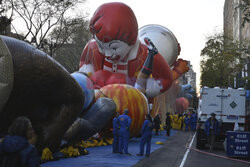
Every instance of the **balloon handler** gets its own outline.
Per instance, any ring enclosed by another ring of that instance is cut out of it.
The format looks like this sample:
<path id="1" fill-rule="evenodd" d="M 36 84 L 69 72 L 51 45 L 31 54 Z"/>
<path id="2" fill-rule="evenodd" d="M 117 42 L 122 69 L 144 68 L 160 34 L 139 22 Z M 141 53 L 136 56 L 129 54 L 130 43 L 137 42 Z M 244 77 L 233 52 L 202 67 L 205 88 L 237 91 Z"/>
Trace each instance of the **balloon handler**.
<path id="1" fill-rule="evenodd" d="M 123 150 L 126 155 L 131 155 L 128 151 L 128 146 L 130 135 L 129 131 L 131 123 L 131 119 L 128 115 L 129 111 L 126 109 L 125 109 L 123 114 L 118 117 L 118 122 L 119 128 L 118 132 L 119 136 L 119 147 L 118 152 L 121 154 L 123 154 Z"/>
<path id="2" fill-rule="evenodd" d="M 146 116 L 146 120 L 144 121 L 143 126 L 141 130 L 141 132 L 142 136 L 140 142 L 140 150 L 139 154 L 136 155 L 139 156 L 143 156 L 144 152 L 144 147 L 146 143 L 146 155 L 147 157 L 150 156 L 151 143 L 153 127 L 153 122 L 151 117 L 150 114 L 147 114 Z"/>

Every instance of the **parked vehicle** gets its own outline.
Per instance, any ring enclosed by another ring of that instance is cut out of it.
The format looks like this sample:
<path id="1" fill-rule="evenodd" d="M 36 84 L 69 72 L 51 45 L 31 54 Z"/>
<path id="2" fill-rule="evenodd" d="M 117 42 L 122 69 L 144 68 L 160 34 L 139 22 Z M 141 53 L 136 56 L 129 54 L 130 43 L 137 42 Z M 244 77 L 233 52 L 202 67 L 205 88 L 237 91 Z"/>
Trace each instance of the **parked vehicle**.
<path id="1" fill-rule="evenodd" d="M 228 89 L 216 87 L 214 88 L 203 87 L 200 92 L 200 96 L 198 108 L 198 112 L 197 135 L 197 140 L 196 147 L 200 149 L 201 148 L 205 148 L 207 141 L 207 137 L 204 130 L 206 120 L 210 117 L 211 113 L 215 113 L 217 119 L 219 123 L 219 133 L 216 137 L 216 142 L 223 142 L 226 137 L 226 131 L 233 131 L 235 123 L 239 125 L 239 130 L 244 132 L 244 128 L 246 116 L 246 91 L 242 88 L 235 89 L 229 88 Z"/>

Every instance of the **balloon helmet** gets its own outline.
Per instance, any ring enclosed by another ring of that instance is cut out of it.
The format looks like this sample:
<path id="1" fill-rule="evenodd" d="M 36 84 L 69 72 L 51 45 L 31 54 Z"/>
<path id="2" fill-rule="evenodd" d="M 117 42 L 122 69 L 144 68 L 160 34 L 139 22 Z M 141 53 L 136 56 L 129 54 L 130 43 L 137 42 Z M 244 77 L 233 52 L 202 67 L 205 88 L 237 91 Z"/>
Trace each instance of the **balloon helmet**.
<path id="1" fill-rule="evenodd" d="M 177 40 L 174 34 L 168 29 L 167 28 L 160 25 L 150 24 L 152 25 L 146 25 L 139 29 L 139 40 L 143 42 L 145 45 L 144 38 L 146 37 L 150 38 L 160 53 L 169 65 L 172 66 L 175 61 L 180 53 L 181 50 L 180 45 Z"/>
<path id="2" fill-rule="evenodd" d="M 135 44 L 138 34 L 138 27 L 137 20 L 131 8 L 128 6 L 122 3 L 118 2 L 114 2 L 110 3 L 106 3 L 100 6 L 95 12 L 90 21 L 90 32 L 94 35 L 101 41 L 105 43 L 114 40 L 119 40 L 131 45 Z"/>

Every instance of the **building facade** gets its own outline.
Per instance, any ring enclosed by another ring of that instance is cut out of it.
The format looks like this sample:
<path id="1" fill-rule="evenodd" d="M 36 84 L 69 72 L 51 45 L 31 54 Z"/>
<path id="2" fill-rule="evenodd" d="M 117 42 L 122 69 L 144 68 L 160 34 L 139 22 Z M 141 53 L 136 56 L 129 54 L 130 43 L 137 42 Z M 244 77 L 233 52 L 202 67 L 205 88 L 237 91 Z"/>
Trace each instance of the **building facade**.
<path id="1" fill-rule="evenodd" d="M 248 5 L 248 9 L 244 11 L 242 9 L 240 6 L 244 5 L 244 1 L 242 0 L 225 0 L 224 9 L 224 35 L 229 39 L 231 39 L 238 42 L 242 45 L 247 46 L 248 50 L 250 49 L 250 23 L 246 21 L 244 25 L 243 26 L 244 15 L 246 12 L 250 12 L 250 8 Z M 242 87 L 247 88 L 249 84 L 250 70 L 250 57 L 249 53 L 242 53 L 241 56 L 244 59 L 245 63 L 243 67 L 241 72 L 234 78 L 234 83 L 233 87 L 235 88 Z"/>

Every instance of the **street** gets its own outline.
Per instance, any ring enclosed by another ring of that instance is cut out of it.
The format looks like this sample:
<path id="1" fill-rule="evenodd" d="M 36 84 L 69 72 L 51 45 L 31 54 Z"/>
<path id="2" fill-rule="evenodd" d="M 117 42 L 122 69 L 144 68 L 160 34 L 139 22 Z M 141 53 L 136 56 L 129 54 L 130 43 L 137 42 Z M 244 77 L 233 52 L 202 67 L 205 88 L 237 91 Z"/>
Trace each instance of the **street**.
<path id="1" fill-rule="evenodd" d="M 245 162 L 239 162 L 232 160 L 228 159 L 224 150 L 220 149 L 216 149 L 210 154 L 209 149 L 199 150 L 195 149 L 196 138 L 194 137 L 193 143 L 191 144 L 191 148 L 187 155 L 186 151 L 188 147 L 194 136 L 195 132 L 190 132 L 178 131 L 176 135 L 170 137 L 162 147 L 151 154 L 150 158 L 145 158 L 141 160 L 136 164 L 132 167 L 183 167 L 181 166 L 188 167 L 217 167 L 225 166 L 228 167 L 250 167 L 250 159 L 245 160 L 247 159 L 241 160 Z M 186 153 L 186 159 L 184 158 Z"/>

